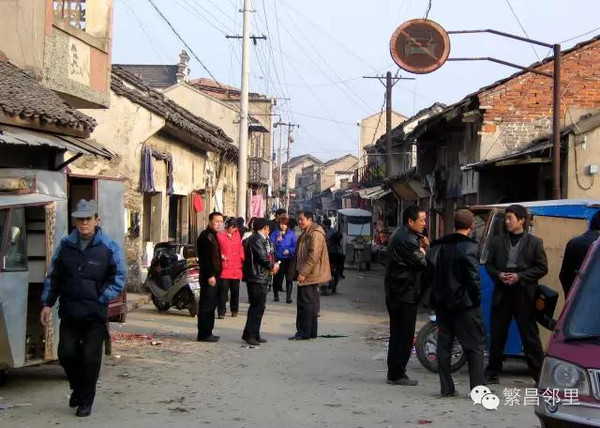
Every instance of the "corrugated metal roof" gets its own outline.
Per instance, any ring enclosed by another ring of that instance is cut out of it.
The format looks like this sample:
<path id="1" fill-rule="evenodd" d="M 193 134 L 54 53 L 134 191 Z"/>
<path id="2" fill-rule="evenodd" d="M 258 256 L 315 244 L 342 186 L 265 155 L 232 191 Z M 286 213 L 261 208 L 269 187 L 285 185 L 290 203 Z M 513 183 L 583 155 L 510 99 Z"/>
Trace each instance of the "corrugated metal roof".
<path id="1" fill-rule="evenodd" d="M 28 205 L 39 205 L 57 201 L 66 201 L 66 199 L 55 196 L 39 193 L 32 193 L 30 194 L 8 195 L 0 195 L 0 208 L 4 208 L 17 206 Z"/>
<path id="2" fill-rule="evenodd" d="M 76 153 L 90 154 L 110 159 L 114 157 L 114 153 L 93 140 L 78 138 L 70 136 L 39 131 L 2 124 L 0 124 L 0 144 L 22 145 L 33 146 L 47 146 L 56 148 L 62 150 L 67 150 Z"/>

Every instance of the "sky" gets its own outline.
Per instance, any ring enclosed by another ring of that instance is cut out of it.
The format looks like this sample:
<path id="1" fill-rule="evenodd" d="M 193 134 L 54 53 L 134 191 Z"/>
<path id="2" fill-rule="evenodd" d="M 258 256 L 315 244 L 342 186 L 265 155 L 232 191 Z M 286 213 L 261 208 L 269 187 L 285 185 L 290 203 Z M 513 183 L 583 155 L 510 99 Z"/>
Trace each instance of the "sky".
<path id="1" fill-rule="evenodd" d="M 394 30 L 406 20 L 425 17 L 431 0 L 252 0 L 251 34 L 268 36 L 251 47 L 251 69 L 250 90 L 278 99 L 276 111 L 284 121 L 301 125 L 294 132 L 292 156 L 309 153 L 326 161 L 348 153 L 357 154 L 359 131 L 357 124 L 361 119 L 383 110 L 384 88 L 377 80 L 362 77 L 399 71 L 389 54 L 389 41 Z M 428 18 L 435 21 L 447 30 L 494 29 L 549 43 L 562 42 L 563 50 L 600 34 L 600 2 L 596 0 L 432 0 Z M 242 35 L 242 0 L 152 0 L 192 50 L 190 65 L 192 78 L 212 76 L 222 83 L 241 87 L 241 41 L 224 35 Z M 177 64 L 183 44 L 147 0 L 114 0 L 113 63 L 144 64 Z M 417 79 L 400 81 L 394 88 L 392 105 L 395 111 L 410 116 L 436 102 L 451 104 L 480 88 L 512 74 L 518 70 L 489 62 L 448 62 L 437 71 L 424 75 L 414 75 L 400 70 L 398 76 Z M 452 35 L 450 57 L 490 56 L 527 66 L 551 54 L 548 49 L 526 43 L 488 34 Z"/>

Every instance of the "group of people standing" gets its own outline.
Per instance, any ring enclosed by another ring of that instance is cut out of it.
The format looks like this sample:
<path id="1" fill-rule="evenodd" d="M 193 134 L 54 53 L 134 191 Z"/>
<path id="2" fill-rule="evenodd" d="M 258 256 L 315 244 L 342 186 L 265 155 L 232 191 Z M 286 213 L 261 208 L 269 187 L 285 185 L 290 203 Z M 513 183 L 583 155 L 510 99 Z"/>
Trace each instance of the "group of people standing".
<path id="1" fill-rule="evenodd" d="M 507 337 L 510 321 L 515 318 L 520 332 L 528 365 L 534 379 L 538 381 L 544 355 L 537 326 L 533 299 L 538 282 L 548 271 L 546 254 L 541 239 L 528 233 L 528 212 L 522 205 L 511 205 L 505 209 L 505 234 L 497 235 L 488 245 L 486 268 L 495 283 L 492 305 L 491 339 L 488 365 L 484 369 L 484 352 L 485 342 L 481 302 L 478 243 L 470 237 L 475 221 L 473 213 L 465 209 L 458 210 L 454 217 L 455 232 L 431 243 L 423 233 L 426 226 L 426 212 L 415 205 L 408 208 L 403 212 L 403 226 L 397 229 L 390 238 L 385 277 L 386 302 L 390 318 L 390 335 L 387 382 L 391 384 L 415 386 L 419 382 L 407 376 L 406 369 L 411 353 L 418 306 L 424 296 L 425 303 L 436 311 L 438 329 L 437 357 L 442 396 L 456 395 L 456 390 L 450 373 L 452 340 L 457 337 L 467 357 L 471 389 L 482 384 L 497 383 L 502 367 L 502 355 Z"/>
<path id="2" fill-rule="evenodd" d="M 303 210 L 299 214 L 298 223 L 302 232 L 298 238 L 284 209 L 280 210 L 273 221 L 262 218 L 252 218 L 248 225 L 252 230 L 246 231 L 243 227 L 243 219 L 228 218 L 225 222 L 223 214 L 216 212 L 210 214 L 208 227 L 199 236 L 197 242 L 197 252 L 200 268 L 200 298 L 198 316 L 198 341 L 217 342 L 220 337 L 213 334 L 216 310 L 218 318 L 225 318 L 228 294 L 231 293 L 230 308 L 232 317 L 236 317 L 239 309 L 239 287 L 242 280 L 247 284 L 249 307 L 242 339 L 253 347 L 267 341 L 260 333 L 269 287 L 273 285 L 274 301 L 278 301 L 285 281 L 286 303 L 292 304 L 293 283 L 297 281 L 297 321 L 296 332 L 289 340 L 305 340 L 317 337 L 317 321 L 319 309 L 319 285 L 330 280 L 329 260 L 324 230 L 314 222 L 313 212 Z"/>

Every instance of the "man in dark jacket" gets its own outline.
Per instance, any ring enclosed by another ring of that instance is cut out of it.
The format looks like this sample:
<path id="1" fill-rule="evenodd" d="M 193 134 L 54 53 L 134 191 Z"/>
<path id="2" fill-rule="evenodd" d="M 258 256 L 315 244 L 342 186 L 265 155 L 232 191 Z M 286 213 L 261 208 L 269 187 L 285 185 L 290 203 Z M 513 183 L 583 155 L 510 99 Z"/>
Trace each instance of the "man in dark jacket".
<path id="1" fill-rule="evenodd" d="M 277 273 L 279 267 L 274 265 L 269 253 L 269 228 L 268 221 L 263 218 L 257 218 L 253 225 L 254 233 L 247 241 L 245 247 L 245 257 L 243 269 L 244 279 L 247 285 L 249 301 L 250 305 L 248 311 L 247 319 L 242 338 L 246 342 L 251 345 L 255 346 L 267 342 L 260 334 L 260 328 L 266 305 L 267 288 L 268 284 L 271 279 L 271 272 Z"/>
<path id="2" fill-rule="evenodd" d="M 79 200 L 77 208 L 72 214 L 76 228 L 70 235 L 62 239 L 52 258 L 52 262 L 45 281 L 42 296 L 42 305 L 41 322 L 45 327 L 52 322 L 52 309 L 58 298 L 60 323 L 58 357 L 68 377 L 72 392 L 69 402 L 70 407 L 77 407 L 76 416 L 85 417 L 91 414 L 102 357 L 102 345 L 107 336 L 108 303 L 122 292 L 126 278 L 126 265 L 121 248 L 98 228 L 97 205 L 95 201 Z"/>
<path id="3" fill-rule="evenodd" d="M 591 245 L 597 240 L 600 235 L 600 210 L 594 214 L 591 220 L 589 230 L 583 234 L 573 238 L 567 243 L 559 277 L 564 291 L 565 300 L 566 300 L 574 281 Z"/>
<path id="4" fill-rule="evenodd" d="M 413 386 L 417 385 L 418 381 L 409 379 L 406 373 L 406 367 L 411 354 L 416 322 L 418 304 L 420 299 L 422 274 L 427 265 L 425 248 L 428 243 L 426 238 L 422 234 L 426 225 L 426 215 L 425 211 L 416 206 L 409 206 L 403 213 L 403 225 L 392 234 L 387 249 L 387 256 L 385 274 L 385 288 L 386 304 L 390 318 L 390 335 L 387 362 L 388 367 L 387 382 L 391 384 Z"/>
<path id="5" fill-rule="evenodd" d="M 528 215 L 526 208 L 520 205 L 512 205 L 505 209 L 505 226 L 507 233 L 495 237 L 490 243 L 487 257 L 486 268 L 495 284 L 492 302 L 490 351 L 488 365 L 485 370 L 487 383 L 498 383 L 498 376 L 502 369 L 502 357 L 511 321 L 514 317 L 518 326 L 528 365 L 536 382 L 539 378 L 544 355 L 535 316 L 534 297 L 538 282 L 548 271 L 547 257 L 541 239 L 526 232 Z"/>
<path id="6" fill-rule="evenodd" d="M 454 338 L 457 337 L 468 360 L 470 383 L 470 390 L 484 383 L 484 331 L 482 313 L 480 306 L 481 296 L 479 269 L 478 244 L 468 236 L 474 228 L 474 217 L 471 211 L 465 209 L 456 211 L 454 219 L 455 233 L 433 242 L 427 258 L 429 263 L 427 276 L 431 287 L 431 306 L 435 309 L 438 327 L 437 356 L 442 396 L 456 395 L 455 388 L 451 374 L 451 355 Z"/>
<path id="7" fill-rule="evenodd" d="M 215 321 L 215 311 L 218 304 L 218 287 L 216 286 L 222 270 L 221 255 L 217 234 L 222 229 L 224 218 L 222 214 L 218 212 L 214 212 L 209 215 L 209 222 L 208 226 L 199 236 L 197 240 L 197 250 L 200 272 L 200 284 L 201 288 L 199 304 L 198 319 L 198 329 L 197 340 L 204 342 L 218 342 L 219 336 L 212 335 Z"/>

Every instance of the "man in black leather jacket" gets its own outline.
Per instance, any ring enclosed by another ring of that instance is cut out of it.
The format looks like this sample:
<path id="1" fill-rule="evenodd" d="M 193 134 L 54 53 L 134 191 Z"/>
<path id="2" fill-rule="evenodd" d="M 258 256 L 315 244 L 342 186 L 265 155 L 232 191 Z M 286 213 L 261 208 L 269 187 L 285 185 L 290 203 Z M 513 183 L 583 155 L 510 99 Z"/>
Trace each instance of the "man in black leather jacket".
<path id="1" fill-rule="evenodd" d="M 221 255 L 217 234 L 222 229 L 224 218 L 222 214 L 218 212 L 214 212 L 209 215 L 209 225 L 199 236 L 197 240 L 197 249 L 200 271 L 200 286 L 201 286 L 198 317 L 198 329 L 197 340 L 204 342 L 218 342 L 219 336 L 213 335 L 213 331 L 215 322 L 215 313 L 218 303 L 218 290 L 217 283 L 222 270 Z"/>
<path id="2" fill-rule="evenodd" d="M 417 385 L 418 381 L 409 379 L 406 373 L 406 367 L 411 354 L 416 322 L 418 304 L 421 296 L 421 285 L 422 275 L 427 265 L 425 248 L 428 244 L 427 238 L 422 235 L 424 229 L 426 225 L 426 215 L 425 211 L 416 206 L 409 206 L 403 213 L 403 226 L 395 230 L 390 239 L 387 249 L 387 255 L 385 275 L 385 288 L 386 304 L 390 318 L 390 335 L 387 362 L 388 367 L 387 380 L 388 384 L 413 386 Z"/>
<path id="3" fill-rule="evenodd" d="M 482 313 L 480 305 L 481 301 L 478 248 L 477 242 L 468 236 L 474 228 L 474 217 L 471 211 L 465 209 L 455 212 L 454 223 L 456 232 L 432 243 L 430 252 L 427 257 L 428 262 L 427 281 L 431 287 L 430 305 L 435 309 L 438 328 L 437 356 L 442 396 L 456 395 L 455 388 L 451 374 L 451 362 L 452 344 L 456 335 L 468 360 L 470 383 L 470 390 L 484 383 L 484 331 Z"/>
<path id="4" fill-rule="evenodd" d="M 267 342 L 260 334 L 260 328 L 266 305 L 267 287 L 270 280 L 271 272 L 276 273 L 278 269 L 274 264 L 270 256 L 269 245 L 269 234 L 270 228 L 267 220 L 262 218 L 256 218 L 253 224 L 254 233 L 250 237 L 245 244 L 245 258 L 243 268 L 243 278 L 247 285 L 249 301 L 250 305 L 248 311 L 247 319 L 242 338 L 246 342 L 251 345 L 255 346 Z"/>

